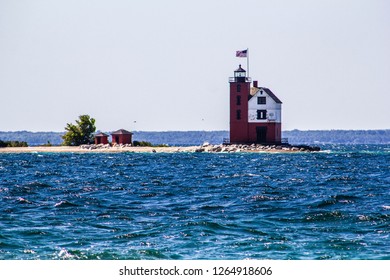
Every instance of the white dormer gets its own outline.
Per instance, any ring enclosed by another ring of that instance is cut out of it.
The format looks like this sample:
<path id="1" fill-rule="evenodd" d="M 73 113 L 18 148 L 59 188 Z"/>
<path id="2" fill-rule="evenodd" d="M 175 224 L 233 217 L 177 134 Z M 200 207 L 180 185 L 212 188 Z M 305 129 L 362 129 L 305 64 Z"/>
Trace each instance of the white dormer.
<path id="1" fill-rule="evenodd" d="M 266 123 L 270 122 L 281 123 L 281 105 L 282 103 L 270 89 L 262 87 L 257 88 L 257 87 L 251 88 L 251 96 L 248 102 L 248 123 Z"/>

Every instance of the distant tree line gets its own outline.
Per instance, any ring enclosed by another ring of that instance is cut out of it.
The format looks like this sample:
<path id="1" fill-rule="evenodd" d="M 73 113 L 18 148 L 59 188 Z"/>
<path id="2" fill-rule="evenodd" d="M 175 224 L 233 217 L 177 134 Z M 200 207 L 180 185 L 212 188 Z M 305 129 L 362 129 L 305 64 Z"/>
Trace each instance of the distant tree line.
<path id="1" fill-rule="evenodd" d="M 307 131 L 295 130 L 289 131 L 283 131 L 283 137 L 288 138 L 289 143 L 296 144 L 313 144 L 317 143 L 324 144 L 390 144 L 390 130 L 311 130 Z"/>
<path id="2" fill-rule="evenodd" d="M 45 144 L 49 142 L 53 144 L 54 145 L 60 145 L 62 141 L 62 140 L 61 136 L 65 133 L 61 132 L 39 132 L 21 131 L 11 132 L 7 131 L 9 132 L 0 132 L 0 138 L 4 141 L 24 141 L 28 143 L 28 145 L 32 146 L 36 146 Z"/>
<path id="3" fill-rule="evenodd" d="M 133 137 L 134 141 L 145 141 L 150 142 L 156 144 L 163 144 L 173 146 L 185 146 L 200 145 L 205 142 L 209 142 L 211 144 L 222 144 L 224 139 L 229 137 L 229 131 L 164 131 L 156 132 L 134 131 Z"/>

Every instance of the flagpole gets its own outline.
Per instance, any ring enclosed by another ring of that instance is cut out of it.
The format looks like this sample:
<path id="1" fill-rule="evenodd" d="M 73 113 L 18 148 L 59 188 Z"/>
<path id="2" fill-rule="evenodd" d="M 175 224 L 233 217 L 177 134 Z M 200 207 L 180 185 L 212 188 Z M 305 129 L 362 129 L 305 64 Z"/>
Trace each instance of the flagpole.
<path id="1" fill-rule="evenodd" d="M 247 48 L 247 67 L 248 79 L 250 77 L 249 74 L 249 48 Z"/>

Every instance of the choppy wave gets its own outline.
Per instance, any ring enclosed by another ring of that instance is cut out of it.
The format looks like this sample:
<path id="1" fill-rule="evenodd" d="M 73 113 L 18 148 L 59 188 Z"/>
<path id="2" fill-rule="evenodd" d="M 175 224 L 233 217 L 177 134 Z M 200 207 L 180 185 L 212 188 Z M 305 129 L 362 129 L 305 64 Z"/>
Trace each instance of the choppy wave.
<path id="1" fill-rule="evenodd" d="M 335 146 L 323 147 L 329 152 L 286 154 L 239 154 L 130 154 L 0 154 L 0 259 L 258 259 L 390 259 L 390 161 L 389 146 Z"/>

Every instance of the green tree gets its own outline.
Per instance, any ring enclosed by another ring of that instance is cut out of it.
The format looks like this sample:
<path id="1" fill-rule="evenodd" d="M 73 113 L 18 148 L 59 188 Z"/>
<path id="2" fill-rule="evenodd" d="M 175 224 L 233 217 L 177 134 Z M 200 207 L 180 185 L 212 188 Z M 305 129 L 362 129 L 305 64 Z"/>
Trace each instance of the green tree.
<path id="1" fill-rule="evenodd" d="M 89 115 L 81 115 L 77 121 L 76 119 L 76 125 L 68 123 L 64 130 L 68 131 L 61 137 L 64 139 L 63 145 L 70 146 L 78 146 L 84 144 L 89 144 L 93 142 L 93 134 L 96 130 L 95 119 L 90 117 Z"/>

